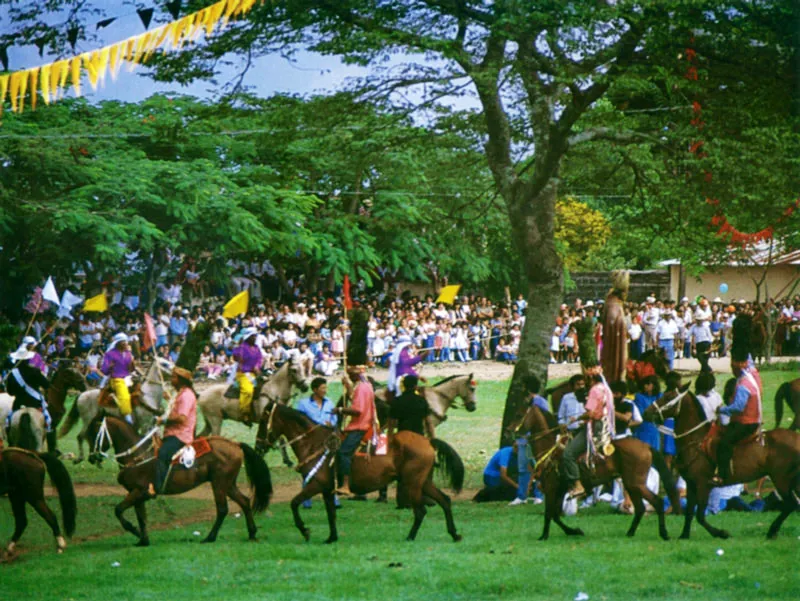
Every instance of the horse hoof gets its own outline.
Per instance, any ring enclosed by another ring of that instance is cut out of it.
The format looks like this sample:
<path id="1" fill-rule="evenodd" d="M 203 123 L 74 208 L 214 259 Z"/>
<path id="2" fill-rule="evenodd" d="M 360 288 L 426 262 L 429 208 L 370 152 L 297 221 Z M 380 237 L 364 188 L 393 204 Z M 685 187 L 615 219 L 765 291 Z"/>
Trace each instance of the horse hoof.
<path id="1" fill-rule="evenodd" d="M 627 537 L 629 538 L 633 538 L 635 536 L 635 532 L 628 531 L 626 534 Z"/>
<path id="2" fill-rule="evenodd" d="M 727 531 L 723 530 L 719 532 L 718 537 L 722 539 L 726 539 L 730 538 L 730 533 Z"/>
<path id="3" fill-rule="evenodd" d="M 778 534 L 776 533 L 768 533 L 767 535 L 767 539 L 770 540 L 775 540 L 778 538 Z"/>
<path id="4" fill-rule="evenodd" d="M 663 541 L 668 541 L 670 540 L 670 536 L 667 534 L 665 533 L 660 535 Z"/>
<path id="5" fill-rule="evenodd" d="M 544 541 L 548 540 L 549 537 L 548 536 L 543 534 L 536 540 L 540 541 Z"/>
<path id="6" fill-rule="evenodd" d="M 452 537 L 454 542 L 459 542 L 463 540 L 463 539 L 462 535 L 458 534 L 456 534 Z"/>
<path id="7" fill-rule="evenodd" d="M 209 536 L 202 540 L 201 543 L 202 544 L 214 543 L 216 539 Z"/>
<path id="8" fill-rule="evenodd" d="M 141 539 L 134 545 L 137 547 L 147 547 L 150 545 L 149 540 L 150 539 Z"/>
<path id="9" fill-rule="evenodd" d="M 303 529 L 302 534 L 305 541 L 305 542 L 309 542 L 310 540 L 310 529 L 306 528 L 307 529 Z"/>
<path id="10" fill-rule="evenodd" d="M 581 529 L 577 528 L 568 533 L 568 535 L 573 536 L 585 536 L 584 532 Z"/>
<path id="11" fill-rule="evenodd" d="M 688 534 L 682 534 L 679 536 L 679 540 L 688 540 L 690 539 L 690 535 Z"/>
<path id="12" fill-rule="evenodd" d="M 334 543 L 338 541 L 338 537 L 330 537 L 324 541 L 324 544 L 330 544 Z"/>

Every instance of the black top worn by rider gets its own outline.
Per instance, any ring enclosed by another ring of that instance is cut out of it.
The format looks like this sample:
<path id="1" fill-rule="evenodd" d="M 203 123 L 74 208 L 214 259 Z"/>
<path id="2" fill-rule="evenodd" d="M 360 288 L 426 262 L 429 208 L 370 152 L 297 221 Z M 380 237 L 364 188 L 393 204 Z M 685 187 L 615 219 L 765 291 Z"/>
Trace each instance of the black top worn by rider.
<path id="1" fill-rule="evenodd" d="M 29 361 L 25 360 L 16 364 L 8 373 L 5 380 L 6 391 L 11 395 L 14 396 L 13 411 L 26 407 L 40 408 L 42 405 L 41 400 L 34 397 L 29 393 L 25 386 L 20 383 L 14 373 L 14 368 L 18 371 L 23 380 L 29 387 L 38 392 L 42 389 L 46 390 L 49 386 L 49 382 L 38 368 L 30 365 Z"/>
<path id="2" fill-rule="evenodd" d="M 397 420 L 397 431 L 411 431 L 423 436 L 425 436 L 425 420 L 431 412 L 427 401 L 414 390 L 408 390 L 392 401 L 389 413 L 389 418 Z"/>

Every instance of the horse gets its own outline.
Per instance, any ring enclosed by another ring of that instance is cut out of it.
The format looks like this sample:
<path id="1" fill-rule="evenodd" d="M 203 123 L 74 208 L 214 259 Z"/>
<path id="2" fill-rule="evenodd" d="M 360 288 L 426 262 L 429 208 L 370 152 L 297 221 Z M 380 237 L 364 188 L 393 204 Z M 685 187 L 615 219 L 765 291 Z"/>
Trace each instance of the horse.
<path id="1" fill-rule="evenodd" d="M 709 417 L 697 399 L 689 390 L 681 394 L 667 393 L 645 410 L 644 419 L 663 422 L 664 418 L 675 417 L 674 437 L 676 442 L 678 468 L 687 484 L 687 506 L 681 539 L 689 539 L 692 520 L 696 511 L 698 522 L 714 537 L 726 539 L 731 535 L 727 531 L 715 528 L 707 522 L 705 512 L 712 487 L 711 481 L 715 466 L 703 447 L 713 423 L 713 416 Z M 774 484 L 776 491 L 783 503 L 780 514 L 772 523 L 767 534 L 769 539 L 776 538 L 782 524 L 800 502 L 800 433 L 784 429 L 776 429 L 763 433 L 763 445 L 756 439 L 742 442 L 735 447 L 733 457 L 734 472 L 724 485 L 753 481 L 768 474 Z"/>
<path id="2" fill-rule="evenodd" d="M 796 414 L 788 429 L 795 431 L 800 430 L 800 378 L 791 381 L 782 383 L 776 392 L 775 399 L 776 428 L 780 427 L 784 410 L 783 405 L 785 400 L 790 409 Z"/>
<path id="3" fill-rule="evenodd" d="M 586 491 L 600 485 L 611 483 L 616 477 L 621 476 L 625 487 L 630 495 L 635 511 L 633 520 L 627 532 L 627 537 L 633 537 L 645 512 L 643 497 L 652 505 L 658 515 L 658 533 L 663 540 L 669 540 L 662 500 L 647 488 L 646 481 L 651 466 L 656 468 L 668 494 L 673 508 L 678 512 L 680 506 L 672 475 L 661 454 L 633 436 L 614 440 L 615 451 L 604 460 L 599 456 L 595 458 L 596 469 L 592 472 L 580 461 L 582 483 Z M 568 536 L 584 536 L 582 529 L 568 527 L 561 519 L 563 501 L 567 491 L 567 484 L 559 475 L 559 464 L 563 451 L 560 427 L 554 415 L 543 411 L 535 405 L 531 405 L 524 417 L 519 430 L 530 433 L 529 440 L 536 459 L 545 500 L 544 528 L 539 540 L 548 540 L 551 521 L 555 521 Z"/>
<path id="4" fill-rule="evenodd" d="M 272 491 L 270 471 L 262 458 L 248 445 L 219 437 L 210 437 L 205 439 L 210 447 L 210 452 L 198 455 L 192 468 L 187 469 L 173 465 L 167 479 L 164 495 L 180 494 L 210 481 L 216 506 L 216 518 L 211 530 L 202 543 L 213 543 L 228 512 L 227 496 L 238 504 L 245 515 L 249 539 L 255 542 L 257 529 L 252 514 L 262 512 L 268 507 Z M 115 507 L 115 514 L 124 529 L 138 538 L 137 546 L 148 546 L 150 541 L 146 528 L 146 513 L 145 504 L 150 498 L 148 491 L 149 484 L 155 481 L 157 455 L 151 440 L 157 431 L 155 427 L 146 437 L 140 437 L 131 425 L 121 419 L 108 415 L 101 411 L 89 424 L 88 433 L 95 441 L 90 461 L 100 466 L 107 450 L 113 446 L 115 458 L 120 466 L 118 481 L 128 492 L 124 500 Z M 254 491 L 253 503 L 236 487 L 236 480 L 243 463 Z M 134 506 L 138 522 L 138 529 L 124 517 L 124 511 Z"/>
<path id="5" fill-rule="evenodd" d="M 140 402 L 133 407 L 133 413 L 136 423 L 141 426 L 148 423 L 161 412 L 163 397 L 163 391 L 164 377 L 169 378 L 173 367 L 172 362 L 167 359 L 158 357 L 147 370 L 139 387 L 140 392 L 137 396 Z M 73 404 L 68 415 L 58 431 L 58 436 L 62 438 L 67 435 L 80 419 L 83 425 L 77 437 L 79 455 L 72 461 L 77 464 L 84 460 L 84 450 L 83 445 L 87 438 L 87 432 L 88 426 L 101 408 L 99 404 L 101 392 L 100 388 L 83 392 Z M 117 408 L 103 408 L 107 415 L 121 416 Z"/>
<path id="6" fill-rule="evenodd" d="M 15 529 L 11 539 L 6 548 L 8 555 L 13 556 L 18 542 L 27 527 L 26 503 L 30 504 L 47 523 L 55 536 L 57 554 L 63 553 L 67 545 L 59 527 L 58 520 L 45 501 L 44 486 L 45 472 L 49 475 L 58 493 L 66 536 L 71 537 L 75 530 L 77 506 L 73 485 L 68 472 L 63 464 L 53 453 L 37 453 L 12 447 L 0 450 L 0 495 L 8 494 L 15 521 Z"/>
<path id="7" fill-rule="evenodd" d="M 273 448 L 281 437 L 286 437 L 300 463 L 298 468 L 304 478 L 304 488 L 290 502 L 295 525 L 306 541 L 310 540 L 310 531 L 305 525 L 299 513 L 299 507 L 304 501 L 322 492 L 328 519 L 329 533 L 326 545 L 338 540 L 334 502 L 334 460 L 339 438 L 331 428 L 315 424 L 299 411 L 277 403 L 271 403 L 259 423 L 257 445 L 266 450 Z M 358 494 L 364 494 L 384 487 L 394 480 L 400 480 L 407 489 L 414 512 L 414 522 L 406 540 L 413 541 L 427 512 L 422 495 L 432 498 L 444 510 L 447 531 L 456 543 L 463 538 L 457 532 L 453 519 L 450 498 L 433 484 L 432 474 L 437 453 L 429 440 L 413 432 L 401 431 L 393 436 L 386 455 L 367 456 L 356 454 L 353 460 L 350 482 L 351 489 Z M 456 491 L 460 491 L 464 478 L 463 463 L 439 460 L 449 472 L 451 484 Z"/>
<path id="8" fill-rule="evenodd" d="M 274 401 L 285 404 L 291 399 L 293 386 L 297 387 L 304 392 L 308 390 L 308 386 L 305 381 L 305 371 L 298 357 L 294 355 L 271 376 L 254 392 L 253 405 L 254 414 L 259 418 L 263 413 L 267 404 Z M 212 386 L 201 392 L 198 398 L 198 406 L 205 419 L 205 425 L 200 435 L 204 436 L 211 435 L 216 436 L 220 435 L 223 420 L 228 419 L 243 422 L 239 409 L 239 398 L 229 398 L 224 396 L 230 385 L 226 383 Z"/>
<path id="9" fill-rule="evenodd" d="M 469 412 L 474 412 L 477 407 L 475 395 L 477 383 L 473 378 L 473 374 L 465 375 L 450 376 L 432 385 L 418 388 L 418 393 L 425 398 L 431 410 L 431 416 L 435 427 L 447 420 L 446 412 L 451 408 L 458 408 L 455 401 L 458 397 L 463 400 L 464 408 Z M 388 417 L 389 404 L 388 399 L 388 389 L 384 387 L 375 388 L 375 401 L 379 422 L 383 425 Z"/>
<path id="10" fill-rule="evenodd" d="M 550 402 L 554 415 L 557 415 L 559 410 L 562 399 L 565 395 L 573 391 L 569 378 L 560 384 L 554 387 L 546 389 L 544 394 L 545 398 L 550 398 Z"/>
<path id="11" fill-rule="evenodd" d="M 65 400 L 70 388 L 85 392 L 86 384 L 83 375 L 72 366 L 72 362 L 61 360 L 58 366 L 45 395 L 52 422 L 51 427 L 55 429 L 65 413 Z M 38 408 L 23 408 L 14 412 L 8 434 L 9 439 L 16 439 L 14 446 L 21 446 L 29 450 L 44 451 L 45 425 L 44 417 Z M 3 392 L 0 396 L 0 432 L 3 429 L 7 415 L 12 411 L 14 397 Z M 48 448 L 50 452 L 57 453 L 55 434 L 48 441 L 55 448 Z M 24 434 L 16 429 L 21 425 L 25 427 Z M 22 420 L 23 415 L 27 415 L 28 419 Z"/>

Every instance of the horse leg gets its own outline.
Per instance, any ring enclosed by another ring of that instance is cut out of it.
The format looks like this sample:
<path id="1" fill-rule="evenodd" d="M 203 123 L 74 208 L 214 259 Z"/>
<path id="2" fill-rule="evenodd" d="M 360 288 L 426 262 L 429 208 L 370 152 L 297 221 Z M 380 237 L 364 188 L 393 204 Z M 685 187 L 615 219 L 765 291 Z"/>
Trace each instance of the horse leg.
<path id="1" fill-rule="evenodd" d="M 80 431 L 77 436 L 78 448 L 78 457 L 74 458 L 72 463 L 76 464 L 80 463 L 85 459 L 84 450 L 84 443 L 86 439 L 86 425 Z"/>
<path id="2" fill-rule="evenodd" d="M 300 505 L 306 500 L 311 498 L 322 491 L 322 486 L 318 480 L 319 474 L 301 489 L 300 493 L 293 498 L 290 504 L 295 524 L 307 543 L 310 539 L 310 530 L 305 525 L 300 515 L 299 510 Z M 327 510 L 327 500 L 326 502 L 326 512 Z M 328 516 L 330 523 L 330 513 Z"/>
<path id="3" fill-rule="evenodd" d="M 794 478 L 793 485 L 786 486 L 780 493 L 783 500 L 780 513 L 770 526 L 766 537 L 771 540 L 776 539 L 779 531 L 786 518 L 795 511 L 800 503 L 800 474 Z M 776 490 L 779 484 L 776 482 Z"/>
<path id="4" fill-rule="evenodd" d="M 295 465 L 289 456 L 287 448 L 288 444 L 281 447 L 282 460 L 285 466 L 291 468 Z"/>
<path id="5" fill-rule="evenodd" d="M 139 547 L 145 547 L 149 546 L 149 537 L 146 531 L 146 516 L 145 499 L 140 499 L 135 503 L 134 507 L 137 518 L 139 528 L 141 535 L 140 539 L 135 545 Z"/>
<path id="6" fill-rule="evenodd" d="M 9 496 L 14 516 L 15 524 L 15 529 L 10 542 L 8 544 L 6 550 L 8 554 L 13 554 L 16 548 L 17 543 L 26 529 L 28 523 L 25 506 L 26 501 L 22 495 L 18 493 L 11 493 Z"/>
<path id="7" fill-rule="evenodd" d="M 256 536 L 257 528 L 254 521 L 253 512 L 249 500 L 238 488 L 235 484 L 227 491 L 228 497 L 238 504 L 245 515 L 249 538 L 249 540 L 254 541 L 256 540 Z"/>
<path id="8" fill-rule="evenodd" d="M 648 489 L 643 485 L 644 491 L 643 489 L 642 494 L 647 501 L 652 505 L 658 517 L 659 530 L 659 536 L 664 540 L 669 540 L 669 536 L 666 527 L 664 507 L 664 502 L 659 496 Z"/>
<path id="9" fill-rule="evenodd" d="M 431 498 L 441 506 L 444 512 L 447 526 L 447 531 L 456 543 L 462 540 L 462 536 L 458 534 L 454 522 L 450 497 L 434 485 L 431 480 L 427 480 L 423 486 L 423 492 L 425 496 Z"/>
<path id="10" fill-rule="evenodd" d="M 634 487 L 627 489 L 634 508 L 634 516 L 630 527 L 626 534 L 629 538 L 634 536 L 640 522 L 645 513 L 645 507 L 642 499 L 643 495 L 642 488 L 646 489 L 645 485 Z"/>
<path id="11" fill-rule="evenodd" d="M 574 528 L 570 527 L 563 522 L 561 518 L 563 502 L 567 492 L 567 485 L 563 482 L 559 482 L 556 495 L 553 495 L 554 499 L 552 510 L 552 519 L 562 530 L 567 536 L 584 536 L 584 532 L 579 528 Z"/>
<path id="12" fill-rule="evenodd" d="M 329 527 L 329 536 L 324 543 L 329 544 L 336 542 L 338 539 L 338 535 L 336 523 L 336 511 L 334 494 L 332 490 L 325 490 L 323 493 L 323 497 L 325 504 Z"/>
<path id="13" fill-rule="evenodd" d="M 706 512 L 710 490 L 707 484 L 703 483 L 697 483 L 697 503 L 696 516 L 697 520 L 706 530 L 709 534 L 716 538 L 728 539 L 730 535 L 727 531 L 716 528 L 706 521 Z"/>
<path id="14" fill-rule="evenodd" d="M 681 539 L 690 539 L 691 526 L 696 506 L 696 487 L 694 481 L 686 481 L 687 486 L 686 495 L 687 504 L 686 505 L 684 525 L 680 538 Z"/>
<path id="15" fill-rule="evenodd" d="M 216 518 L 211 530 L 205 539 L 201 543 L 210 543 L 215 542 L 219 531 L 223 522 L 229 511 L 225 492 L 229 486 L 223 486 L 221 482 L 217 480 L 212 481 L 212 487 L 217 513 Z"/>
<path id="16" fill-rule="evenodd" d="M 47 523 L 50 527 L 56 540 L 57 553 L 61 554 L 66 548 L 66 542 L 60 531 L 59 525 L 55 515 L 46 503 L 43 497 L 31 503 L 31 504 L 37 512 Z"/>
<path id="17" fill-rule="evenodd" d="M 138 538 L 141 538 L 141 533 L 133 524 L 124 517 L 124 512 L 135 504 L 140 496 L 142 496 L 140 491 L 136 489 L 129 491 L 128 495 L 115 508 L 115 514 L 124 529 Z"/>

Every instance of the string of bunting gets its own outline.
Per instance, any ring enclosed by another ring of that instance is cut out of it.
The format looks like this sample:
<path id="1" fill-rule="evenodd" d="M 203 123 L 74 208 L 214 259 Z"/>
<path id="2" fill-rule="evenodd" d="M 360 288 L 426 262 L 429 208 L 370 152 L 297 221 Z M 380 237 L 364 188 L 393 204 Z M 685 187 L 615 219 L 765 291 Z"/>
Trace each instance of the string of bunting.
<path id="1" fill-rule="evenodd" d="M 123 62 L 128 62 L 131 70 L 137 65 L 148 61 L 155 51 L 162 47 L 165 52 L 168 48 L 177 49 L 196 40 L 202 31 L 209 37 L 220 22 L 224 28 L 231 18 L 241 17 L 252 9 L 257 0 L 220 0 L 212 5 L 154 29 L 102 48 L 50 63 L 0 76 L 0 115 L 7 96 L 13 112 L 22 113 L 28 100 L 31 110 L 36 110 L 39 95 L 46 105 L 63 98 L 69 85 L 78 97 L 81 93 L 81 80 L 85 73 L 93 90 L 109 75 L 114 81 Z"/>
<path id="2" fill-rule="evenodd" d="M 795 210 L 800 208 L 800 197 L 786 207 L 780 217 L 772 224 L 759 231 L 750 233 L 740 231 L 728 221 L 720 205 L 719 199 L 707 197 L 706 202 L 716 208 L 716 212 L 710 223 L 711 227 L 716 229 L 717 235 L 727 238 L 730 244 L 735 245 L 746 246 L 770 240 L 774 234 L 775 227 L 791 217 Z M 699 77 L 697 54 L 694 48 L 695 39 L 693 35 L 689 40 L 690 44 L 685 50 L 685 56 L 687 63 L 687 70 L 684 76 L 688 81 L 698 81 Z M 690 123 L 699 133 L 705 126 L 702 115 L 702 104 L 697 100 L 692 100 L 692 118 Z M 708 153 L 703 149 L 704 143 L 698 132 L 698 139 L 692 142 L 688 151 L 700 159 L 707 157 Z M 704 181 L 709 185 L 713 180 L 713 173 L 709 170 L 704 170 Z"/>

